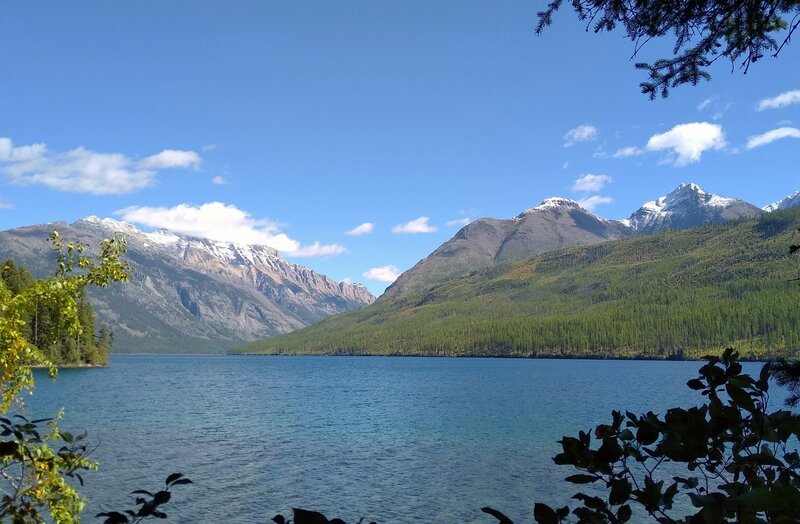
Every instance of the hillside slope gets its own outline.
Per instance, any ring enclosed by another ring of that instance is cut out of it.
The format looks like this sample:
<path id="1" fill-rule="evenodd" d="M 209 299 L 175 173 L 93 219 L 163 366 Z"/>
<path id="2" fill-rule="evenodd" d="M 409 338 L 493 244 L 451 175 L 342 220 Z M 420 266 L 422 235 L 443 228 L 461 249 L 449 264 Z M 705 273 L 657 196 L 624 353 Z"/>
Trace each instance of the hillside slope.
<path id="1" fill-rule="evenodd" d="M 799 275 L 800 265 L 786 254 L 800 227 L 800 209 L 789 209 L 759 218 L 548 252 L 525 261 L 497 266 L 469 276 L 394 297 L 385 297 L 369 307 L 333 317 L 303 330 L 236 348 L 236 352 L 264 354 L 285 353 L 340 354 L 449 355 L 651 357 L 657 358 L 697 356 L 732 344 L 750 356 L 787 353 L 800 346 L 800 289 L 786 281 Z"/>

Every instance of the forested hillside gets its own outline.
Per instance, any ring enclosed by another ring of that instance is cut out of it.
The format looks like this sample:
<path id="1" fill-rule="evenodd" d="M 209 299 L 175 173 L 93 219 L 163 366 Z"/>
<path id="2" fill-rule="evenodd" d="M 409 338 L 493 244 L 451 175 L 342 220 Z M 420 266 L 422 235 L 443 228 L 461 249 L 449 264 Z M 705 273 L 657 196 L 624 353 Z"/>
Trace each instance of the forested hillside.
<path id="1" fill-rule="evenodd" d="M 81 329 L 80 335 L 69 335 L 65 325 L 66 319 L 65 313 L 53 304 L 39 304 L 26 318 L 23 330 L 25 338 L 39 349 L 57 366 L 106 365 L 113 338 L 113 334 L 108 326 L 103 324 L 97 334 L 95 324 L 96 320 L 95 313 L 83 289 L 78 304 L 78 317 Z M 25 268 L 17 265 L 11 260 L 6 260 L 0 269 L 0 283 L 15 295 L 32 285 L 34 280 Z"/>
<path id="2" fill-rule="evenodd" d="M 793 353 L 800 344 L 800 288 L 789 280 L 800 276 L 800 266 L 788 254 L 790 244 L 797 243 L 800 209 L 773 212 L 760 218 L 550 252 L 525 261 L 497 267 L 398 297 L 383 298 L 367 308 L 339 315 L 297 332 L 242 346 L 237 352 L 254 353 L 534 356 L 688 358 L 733 345 L 746 357 Z"/>

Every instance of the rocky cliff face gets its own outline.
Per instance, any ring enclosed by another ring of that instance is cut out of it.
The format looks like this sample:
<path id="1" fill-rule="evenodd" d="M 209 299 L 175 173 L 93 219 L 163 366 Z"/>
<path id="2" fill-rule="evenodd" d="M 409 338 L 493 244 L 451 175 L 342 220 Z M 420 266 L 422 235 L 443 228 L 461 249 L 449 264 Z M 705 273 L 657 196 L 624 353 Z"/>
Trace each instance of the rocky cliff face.
<path id="1" fill-rule="evenodd" d="M 126 237 L 128 244 L 127 260 L 132 264 L 133 282 L 90 293 L 100 321 L 111 324 L 116 334 L 115 351 L 132 352 L 198 352 L 221 351 L 238 343 L 288 332 L 308 325 L 328 316 L 372 303 L 375 298 L 361 285 L 338 282 L 305 267 L 289 263 L 268 246 L 246 245 L 187 237 L 164 230 L 148 233 L 140 231 L 133 225 L 113 220 L 90 217 L 71 224 L 59 223 L 15 229 L 0 233 L 0 256 L 17 260 L 42 274 L 51 271 L 53 257 L 45 238 L 55 228 L 65 238 L 96 246 L 100 240 L 116 233 Z"/>

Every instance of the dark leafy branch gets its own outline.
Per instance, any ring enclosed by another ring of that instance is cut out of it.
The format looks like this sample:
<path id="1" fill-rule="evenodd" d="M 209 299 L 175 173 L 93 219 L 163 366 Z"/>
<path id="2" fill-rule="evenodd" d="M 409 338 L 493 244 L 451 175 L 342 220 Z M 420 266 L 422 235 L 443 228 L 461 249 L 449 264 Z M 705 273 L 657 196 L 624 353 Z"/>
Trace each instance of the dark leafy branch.
<path id="1" fill-rule="evenodd" d="M 800 2 L 795 0 L 642 0 L 635 2 L 625 2 L 617 0 L 571 0 L 570 4 L 580 20 L 586 22 L 586 29 L 596 32 L 611 31 L 621 25 L 634 44 L 633 59 L 644 45 L 654 39 L 664 37 L 674 38 L 673 57 L 659 59 L 652 63 L 636 62 L 636 68 L 647 71 L 649 78 L 640 84 L 643 93 L 653 99 L 658 95 L 666 98 L 672 88 L 685 84 L 696 85 L 699 81 L 711 79 L 708 68 L 720 58 L 728 59 L 733 69 L 737 63 L 745 75 L 751 66 L 765 56 L 777 57 L 788 43 L 800 23 Z M 564 0 L 552 0 L 544 11 L 538 12 L 537 35 L 552 24 L 554 13 L 561 8 Z"/>
<path id="2" fill-rule="evenodd" d="M 728 348 L 721 357 L 708 356 L 697 377 L 686 384 L 707 399 L 703 404 L 688 409 L 672 408 L 662 417 L 650 412 L 640 415 L 613 411 L 611 423 L 598 425 L 591 433 L 582 431 L 575 437 L 564 437 L 560 442 L 563 451 L 554 458 L 555 463 L 573 467 L 578 473 L 568 476 L 566 481 L 579 485 L 592 485 L 593 494 L 578 492 L 572 497 L 580 506 L 555 508 L 538 502 L 534 508 L 534 517 L 539 524 L 551 524 L 565 521 L 571 513 L 579 523 L 623 523 L 631 520 L 636 507 L 658 523 L 739 522 L 767 523 L 796 522 L 800 512 L 800 454 L 789 446 L 800 434 L 800 417 L 786 410 L 769 411 L 769 379 L 797 378 L 797 369 L 784 362 L 764 364 L 757 379 L 744 374 L 736 352 Z M 505 524 L 512 522 L 506 518 L 496 517 Z"/>
<path id="3" fill-rule="evenodd" d="M 135 524 L 149 518 L 167 519 L 167 515 L 160 507 L 170 501 L 172 495 L 170 489 L 174 486 L 193 483 L 181 473 L 173 473 L 167 477 L 164 489 L 158 491 L 154 493 L 146 490 L 136 490 L 131 493 L 137 495 L 135 501 L 137 508 L 121 511 L 117 511 L 98 513 L 95 517 L 105 517 L 104 524 Z"/>

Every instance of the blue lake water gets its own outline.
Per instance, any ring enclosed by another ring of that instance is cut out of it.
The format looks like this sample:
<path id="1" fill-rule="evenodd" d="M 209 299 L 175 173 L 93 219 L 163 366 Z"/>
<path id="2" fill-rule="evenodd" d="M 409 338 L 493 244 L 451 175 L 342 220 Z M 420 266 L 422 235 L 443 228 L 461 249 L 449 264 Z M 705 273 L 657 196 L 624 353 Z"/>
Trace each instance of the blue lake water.
<path id="1" fill-rule="evenodd" d="M 308 507 L 355 523 L 362 516 L 382 522 L 494 522 L 479 509 L 490 504 L 519 522 L 531 522 L 533 502 L 564 503 L 576 490 L 562 479 L 573 472 L 551 463 L 561 437 L 609 420 L 611 409 L 663 412 L 666 407 L 698 404 L 698 396 L 684 385 L 697 374 L 698 362 L 350 357 L 114 356 L 108 369 L 62 370 L 55 383 L 38 371 L 36 393 L 26 401 L 30 414 L 40 418 L 66 408 L 62 429 L 89 432 L 101 470 L 87 474 L 84 492 L 91 500 L 83 520 L 90 522 L 98 511 L 130 508 L 132 489 L 157 489 L 169 473 L 181 471 L 195 483 L 177 487 L 173 500 L 165 508 L 172 522 L 270 522 L 271 517 L 292 507 Z M 746 367 L 757 372 L 757 363 Z"/>

